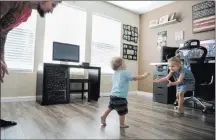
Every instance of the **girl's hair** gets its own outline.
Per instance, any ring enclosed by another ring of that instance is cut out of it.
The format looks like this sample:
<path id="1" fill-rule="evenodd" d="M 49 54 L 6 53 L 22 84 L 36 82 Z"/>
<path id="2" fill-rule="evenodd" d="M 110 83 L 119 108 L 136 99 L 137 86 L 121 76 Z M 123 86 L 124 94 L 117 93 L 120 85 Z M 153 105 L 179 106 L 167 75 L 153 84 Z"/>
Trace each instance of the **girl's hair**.
<path id="1" fill-rule="evenodd" d="M 170 58 L 168 61 L 168 63 L 174 63 L 180 65 L 181 65 L 181 61 L 180 61 L 179 57 L 175 57 L 177 56 Z"/>
<path id="2" fill-rule="evenodd" d="M 111 61 L 111 66 L 113 70 L 117 70 L 122 64 L 123 63 L 123 59 L 120 57 L 113 57 Z"/>

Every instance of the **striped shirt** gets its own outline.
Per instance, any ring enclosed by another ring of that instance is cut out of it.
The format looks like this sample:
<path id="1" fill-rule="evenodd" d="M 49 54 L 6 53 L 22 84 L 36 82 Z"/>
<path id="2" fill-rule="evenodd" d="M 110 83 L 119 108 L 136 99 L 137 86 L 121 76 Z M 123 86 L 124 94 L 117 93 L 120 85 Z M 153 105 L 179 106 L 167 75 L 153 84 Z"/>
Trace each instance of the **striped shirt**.
<path id="1" fill-rule="evenodd" d="M 13 28 L 18 26 L 22 23 L 26 21 L 27 21 L 31 14 L 32 10 L 28 5 L 30 3 L 27 1 L 0 1 L 0 38 L 0 60 L 4 61 L 4 53 L 5 43 L 8 32 L 12 30 Z"/>

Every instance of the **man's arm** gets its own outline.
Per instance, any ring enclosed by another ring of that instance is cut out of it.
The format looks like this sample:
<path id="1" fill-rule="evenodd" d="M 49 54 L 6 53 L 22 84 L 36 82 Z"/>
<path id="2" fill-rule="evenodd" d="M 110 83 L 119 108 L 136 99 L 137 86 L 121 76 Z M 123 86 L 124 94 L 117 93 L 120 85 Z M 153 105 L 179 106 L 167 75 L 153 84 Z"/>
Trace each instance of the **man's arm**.
<path id="1" fill-rule="evenodd" d="M 8 32 L 3 32 L 2 24 L 3 26 L 2 20 L 7 13 L 9 12 L 12 7 L 16 2 L 12 1 L 0 1 L 0 60 L 4 62 L 5 64 L 4 57 L 4 50 L 5 44 L 7 33 Z"/>
<path id="2" fill-rule="evenodd" d="M 14 1 L 0 1 L 0 20 L 11 8 L 12 6 L 13 8 L 14 4 L 18 3 Z"/>
<path id="3" fill-rule="evenodd" d="M 0 60 L 4 62 L 5 64 L 4 58 L 5 44 L 7 36 L 7 35 L 9 31 L 7 28 L 10 27 L 8 26 L 16 21 L 11 19 L 11 15 L 7 13 L 9 13 L 10 12 L 12 8 L 19 6 L 21 2 L 17 1 L 0 1 Z"/>
<path id="4" fill-rule="evenodd" d="M 0 32 L 0 60 L 4 62 L 2 63 L 5 63 L 4 54 L 5 48 L 5 44 L 7 35 L 8 34 L 4 32 Z"/>

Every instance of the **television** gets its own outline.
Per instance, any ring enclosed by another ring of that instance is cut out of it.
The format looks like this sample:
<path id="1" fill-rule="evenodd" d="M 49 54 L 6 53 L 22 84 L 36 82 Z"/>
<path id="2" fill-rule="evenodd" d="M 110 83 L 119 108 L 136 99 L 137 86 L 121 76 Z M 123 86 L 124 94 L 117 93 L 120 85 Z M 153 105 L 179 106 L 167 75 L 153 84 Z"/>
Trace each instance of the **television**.
<path id="1" fill-rule="evenodd" d="M 74 62 L 79 62 L 80 57 L 79 55 L 80 49 L 79 51 L 80 47 L 78 45 L 70 44 L 63 43 L 57 42 L 53 42 L 53 60 L 59 61 Z"/>
<path id="2" fill-rule="evenodd" d="M 168 59 L 175 56 L 175 53 L 178 48 L 177 47 L 173 47 L 163 46 L 161 49 L 161 62 L 168 62 Z"/>

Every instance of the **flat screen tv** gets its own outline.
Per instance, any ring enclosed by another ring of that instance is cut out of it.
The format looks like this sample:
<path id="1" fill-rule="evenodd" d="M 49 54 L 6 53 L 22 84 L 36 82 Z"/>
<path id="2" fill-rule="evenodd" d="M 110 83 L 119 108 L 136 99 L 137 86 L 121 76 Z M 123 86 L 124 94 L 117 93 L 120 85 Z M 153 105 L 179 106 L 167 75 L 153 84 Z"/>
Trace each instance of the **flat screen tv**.
<path id="1" fill-rule="evenodd" d="M 78 45 L 70 44 L 63 43 L 57 42 L 53 42 L 53 60 L 59 61 L 72 62 L 79 62 L 80 57 L 79 55 L 80 49 L 79 51 L 80 47 Z"/>
<path id="2" fill-rule="evenodd" d="M 176 56 L 175 55 L 175 53 L 178 48 L 177 47 L 173 47 L 163 46 L 161 49 L 161 62 L 167 62 L 169 58 Z"/>

